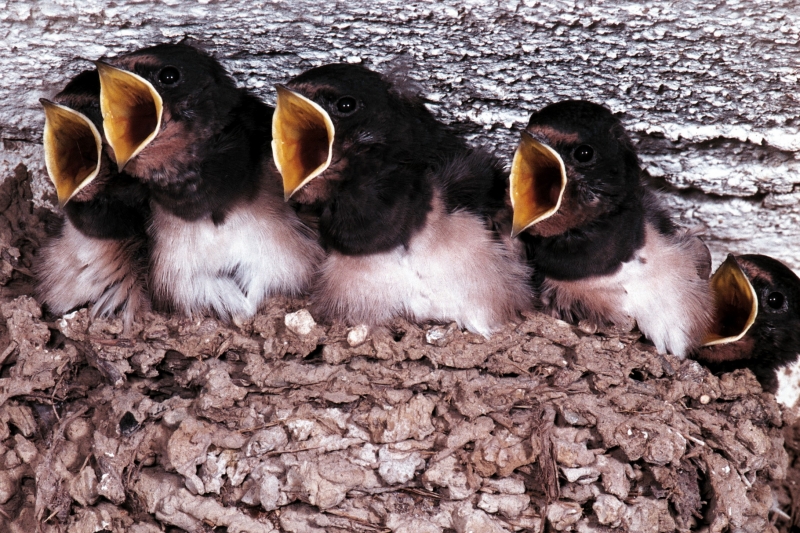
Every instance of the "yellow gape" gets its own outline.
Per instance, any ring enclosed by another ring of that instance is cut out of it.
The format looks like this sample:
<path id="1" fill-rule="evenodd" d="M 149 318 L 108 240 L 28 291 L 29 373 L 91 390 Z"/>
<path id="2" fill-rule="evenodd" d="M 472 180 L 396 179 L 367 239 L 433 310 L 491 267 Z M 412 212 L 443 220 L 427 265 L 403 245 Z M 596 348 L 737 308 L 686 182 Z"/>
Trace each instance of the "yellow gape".
<path id="1" fill-rule="evenodd" d="M 83 114 L 65 106 L 41 98 L 45 113 L 45 124 L 43 140 L 46 166 L 50 178 L 56 189 L 59 203 L 62 207 L 79 191 L 91 182 L 99 173 L 102 142 L 99 132 L 92 122 Z"/>
<path id="2" fill-rule="evenodd" d="M 272 124 L 272 147 L 275 164 L 282 175 L 285 199 L 288 200 L 293 194 L 327 169 L 331 162 L 333 141 L 335 133 L 334 126 L 327 112 L 317 104 L 309 99 L 280 85 L 277 85 L 277 101 Z"/>
<path id="3" fill-rule="evenodd" d="M 704 346 L 710 346 L 738 341 L 744 336 L 755 321 L 758 311 L 758 301 L 755 290 L 733 255 L 728 255 L 727 259 L 720 266 L 709 281 L 715 301 L 715 316 L 712 328 L 704 340 Z"/>
<path id="4" fill-rule="evenodd" d="M 535 140 L 527 131 L 523 131 L 521 141 L 513 159 L 510 178 L 510 195 L 513 212 L 512 238 L 537 223 L 550 217 L 558 211 L 567 183 L 566 171 L 563 161 L 555 150 Z"/>
<path id="5" fill-rule="evenodd" d="M 98 61 L 96 64 L 101 83 L 100 102 L 105 136 L 114 153 L 120 172 L 128 162 L 145 148 L 156 136 L 160 132 L 163 109 L 162 99 L 150 82 L 135 74 Z"/>

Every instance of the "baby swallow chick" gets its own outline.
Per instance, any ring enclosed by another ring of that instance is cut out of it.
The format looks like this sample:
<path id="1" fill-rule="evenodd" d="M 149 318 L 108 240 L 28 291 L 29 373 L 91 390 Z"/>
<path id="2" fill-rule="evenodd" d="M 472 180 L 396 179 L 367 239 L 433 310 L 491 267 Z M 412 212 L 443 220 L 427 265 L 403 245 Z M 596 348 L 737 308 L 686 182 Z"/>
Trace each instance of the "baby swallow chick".
<path id="1" fill-rule="evenodd" d="M 555 315 L 568 320 L 587 320 L 596 324 L 630 325 L 632 319 L 660 351 L 683 357 L 699 346 L 710 323 L 713 304 L 707 280 L 710 269 L 710 253 L 699 238 L 676 229 L 654 196 L 642 182 L 637 155 L 621 123 L 605 107 L 585 101 L 564 101 L 546 107 L 532 115 L 513 161 L 510 182 L 514 234 L 523 234 L 536 273 L 542 303 Z"/>
<path id="2" fill-rule="evenodd" d="M 99 62 L 104 130 L 120 167 L 146 184 L 152 197 L 150 286 L 154 300 L 160 307 L 188 314 L 213 313 L 224 319 L 239 319 L 253 315 L 268 296 L 275 294 L 297 295 L 305 290 L 323 254 L 314 234 L 300 222 L 294 211 L 283 201 L 279 178 L 270 159 L 272 109 L 245 90 L 238 88 L 220 63 L 208 54 L 193 47 L 180 44 L 151 47 L 113 59 L 114 66 Z"/>
<path id="3" fill-rule="evenodd" d="M 711 278 L 711 286 L 715 299 L 714 321 L 703 346 L 694 357 L 715 370 L 730 371 L 739 368 L 748 368 L 752 370 L 766 391 L 775 393 L 778 401 L 790 407 L 795 406 L 800 396 L 800 307 L 800 278 L 781 262 L 764 255 L 730 255 Z"/>
<path id="4" fill-rule="evenodd" d="M 48 173 L 56 188 L 58 199 L 67 216 L 56 235 L 43 246 L 36 268 L 38 297 L 55 314 L 61 315 L 81 305 L 90 304 L 94 316 L 112 316 L 119 313 L 129 326 L 136 312 L 148 306 L 144 280 L 146 261 L 146 222 L 149 217 L 149 203 L 146 188 L 128 175 L 118 172 L 106 152 L 101 134 L 100 85 L 97 71 L 85 71 L 73 79 L 52 101 L 41 99 L 45 112 L 44 150 Z"/>
<path id="5" fill-rule="evenodd" d="M 491 221 L 504 207 L 505 177 L 496 158 L 481 150 L 469 148 L 464 141 L 433 117 L 419 97 L 402 93 L 382 76 L 361 66 L 336 64 L 311 69 L 279 87 L 273 127 L 274 158 L 282 175 L 286 198 L 318 209 L 320 239 L 329 253 L 312 294 L 313 308 L 324 319 L 340 319 L 350 323 L 383 324 L 400 314 L 416 321 L 454 321 L 471 331 L 487 335 L 530 305 L 531 297 L 526 280 L 530 274 L 521 254 L 493 230 Z"/>

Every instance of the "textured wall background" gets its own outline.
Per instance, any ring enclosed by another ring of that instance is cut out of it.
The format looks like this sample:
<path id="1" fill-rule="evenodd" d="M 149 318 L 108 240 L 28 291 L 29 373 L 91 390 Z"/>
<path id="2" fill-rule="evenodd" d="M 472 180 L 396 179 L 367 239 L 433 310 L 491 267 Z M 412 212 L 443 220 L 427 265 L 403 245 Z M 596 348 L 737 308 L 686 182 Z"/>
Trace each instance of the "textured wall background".
<path id="1" fill-rule="evenodd" d="M 199 40 L 223 61 L 239 82 L 272 101 L 272 85 L 315 65 L 338 61 L 360 62 L 384 71 L 401 55 L 413 66 L 411 72 L 443 121 L 463 123 L 474 138 L 491 145 L 508 161 L 530 111 L 563 98 L 587 98 L 603 103 L 620 113 L 639 145 L 643 162 L 684 225 L 703 227 L 717 263 L 728 251 L 769 253 L 800 269 L 800 114 L 798 104 L 798 50 L 800 7 L 796 1 L 732 0 L 715 2 L 525 1 L 410 2 L 401 0 L 331 2 L 175 1 L 160 2 L 76 0 L 0 1 L 0 134 L 4 143 L 0 155 L 0 181 L 21 161 L 34 172 L 38 197 L 47 200 L 51 190 L 44 169 L 40 139 L 44 119 L 37 99 L 54 95 L 75 73 L 92 66 L 86 61 L 188 36 Z"/>

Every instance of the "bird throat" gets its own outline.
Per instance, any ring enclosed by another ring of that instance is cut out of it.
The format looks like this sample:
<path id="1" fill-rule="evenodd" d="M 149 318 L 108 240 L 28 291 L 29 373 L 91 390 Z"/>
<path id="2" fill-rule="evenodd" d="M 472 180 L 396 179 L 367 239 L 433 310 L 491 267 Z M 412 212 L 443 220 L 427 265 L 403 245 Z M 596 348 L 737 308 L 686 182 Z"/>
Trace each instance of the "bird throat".
<path id="1" fill-rule="evenodd" d="M 531 235 L 529 239 L 536 267 L 546 276 L 558 280 L 575 280 L 595 276 L 607 275 L 616 271 L 622 263 L 630 260 L 636 251 L 644 245 L 645 237 L 645 226 L 644 215 L 641 203 L 637 203 L 635 207 L 628 206 L 595 219 L 584 215 L 573 215 L 560 226 L 568 229 L 553 235 L 547 234 Z M 557 214 L 533 228 L 547 223 L 558 224 Z M 584 223 L 575 223 L 582 219 Z"/>

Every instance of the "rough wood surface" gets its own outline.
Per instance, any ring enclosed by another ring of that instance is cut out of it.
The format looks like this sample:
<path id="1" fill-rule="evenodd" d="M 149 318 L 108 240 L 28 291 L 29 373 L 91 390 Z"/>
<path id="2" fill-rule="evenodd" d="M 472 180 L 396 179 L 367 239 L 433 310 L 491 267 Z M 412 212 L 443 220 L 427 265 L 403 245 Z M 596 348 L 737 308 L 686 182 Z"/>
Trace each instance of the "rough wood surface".
<path id="1" fill-rule="evenodd" d="M 0 136 L 0 176 L 7 176 L 21 161 L 35 173 L 34 194 L 40 201 L 50 190 L 44 171 L 40 142 L 43 118 L 37 99 L 55 94 L 73 74 L 91 66 L 89 60 L 188 36 L 199 40 L 224 61 L 239 82 L 272 101 L 274 84 L 317 64 L 338 61 L 360 62 L 384 70 L 403 62 L 444 121 L 463 123 L 475 141 L 489 144 L 510 161 L 519 131 L 532 110 L 562 98 L 589 98 L 619 111 L 639 143 L 642 159 L 684 225 L 704 227 L 717 263 L 730 251 L 770 253 L 800 270 L 800 138 L 798 134 L 797 53 L 800 12 L 793 1 L 655 2 L 527 1 L 409 2 L 401 0 L 334 2 L 169 1 L 159 2 L 80 0 L 0 1 Z"/>

